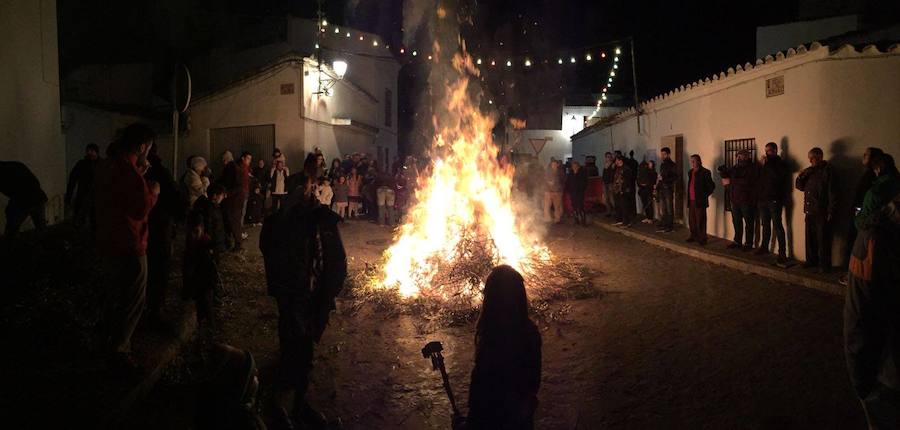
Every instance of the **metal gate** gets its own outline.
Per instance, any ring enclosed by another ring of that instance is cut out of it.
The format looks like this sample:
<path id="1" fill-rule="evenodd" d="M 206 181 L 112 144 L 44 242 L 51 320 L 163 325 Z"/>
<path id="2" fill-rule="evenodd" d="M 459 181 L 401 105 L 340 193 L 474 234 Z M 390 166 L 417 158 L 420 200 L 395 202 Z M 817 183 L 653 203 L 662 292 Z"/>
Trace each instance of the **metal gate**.
<path id="1" fill-rule="evenodd" d="M 254 162 L 260 158 L 269 159 L 275 147 L 275 128 L 274 124 L 265 125 L 245 126 L 210 129 L 210 165 L 218 165 L 221 159 L 221 154 L 226 150 L 230 150 L 236 159 L 242 152 L 246 151 L 252 153 Z"/>
<path id="2" fill-rule="evenodd" d="M 737 162 L 737 155 L 739 151 L 746 150 L 750 152 L 750 159 L 753 163 L 757 158 L 757 151 L 755 138 L 745 138 L 743 139 L 728 140 L 724 141 L 725 155 L 725 165 L 727 169 L 731 169 Z M 725 187 L 725 211 L 731 211 L 731 194 L 730 185 Z"/>

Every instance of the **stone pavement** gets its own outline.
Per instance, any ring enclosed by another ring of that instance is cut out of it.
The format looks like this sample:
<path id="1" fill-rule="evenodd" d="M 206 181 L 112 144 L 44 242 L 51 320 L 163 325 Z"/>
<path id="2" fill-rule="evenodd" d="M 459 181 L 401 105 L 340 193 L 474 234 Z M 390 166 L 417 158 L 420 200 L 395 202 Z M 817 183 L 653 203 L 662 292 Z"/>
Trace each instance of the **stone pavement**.
<path id="1" fill-rule="evenodd" d="M 776 254 L 771 253 L 759 256 L 737 249 L 732 250 L 725 247 L 733 241 L 709 235 L 709 243 L 704 246 L 684 241 L 688 237 L 687 230 L 682 226 L 677 226 L 673 233 L 658 233 L 655 225 L 638 222 L 627 228 L 613 225 L 614 220 L 601 215 L 594 215 L 593 224 L 601 228 L 702 260 L 744 272 L 751 273 L 777 280 L 841 296 L 844 294 L 844 288 L 839 282 L 842 271 L 836 269 L 828 274 L 821 274 L 803 268 L 799 261 L 791 259 L 785 268 L 775 264 Z"/>

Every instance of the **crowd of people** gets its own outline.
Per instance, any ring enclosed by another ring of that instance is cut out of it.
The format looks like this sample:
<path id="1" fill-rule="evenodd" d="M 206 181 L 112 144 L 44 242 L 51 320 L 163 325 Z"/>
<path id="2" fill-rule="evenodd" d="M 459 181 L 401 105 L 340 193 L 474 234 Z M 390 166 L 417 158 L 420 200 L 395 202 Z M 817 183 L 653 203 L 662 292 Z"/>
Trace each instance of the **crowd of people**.
<path id="1" fill-rule="evenodd" d="M 229 151 L 222 154 L 221 176 L 214 177 L 206 158 L 189 156 L 185 172 L 177 182 L 158 154 L 153 130 L 140 123 L 123 128 L 101 158 L 98 145 L 90 144 L 70 174 L 65 200 L 77 228 L 93 232 L 93 243 L 103 265 L 109 299 L 105 310 L 104 338 L 108 364 L 114 372 L 135 372 L 138 367 L 131 352 L 131 339 L 138 323 L 163 324 L 174 240 L 183 227 L 184 241 L 182 298 L 195 302 L 198 323 L 203 331 L 215 322 L 214 304 L 223 287 L 218 268 L 225 252 L 242 250 L 245 223 L 263 225 L 260 237 L 268 289 L 278 305 L 278 328 L 282 359 L 278 398 L 293 399 L 293 406 L 283 408 L 278 419 L 287 428 L 295 423 L 317 429 L 328 422 L 305 401 L 314 349 L 321 337 L 347 274 L 346 255 L 337 225 L 345 219 L 363 217 L 386 226 L 398 222 L 419 172 L 415 159 L 408 158 L 384 171 L 364 154 L 350 154 L 329 164 L 318 149 L 308 155 L 299 171 L 292 174 L 280 149 L 273 151 L 271 165 L 245 151 L 235 160 Z M 866 171 L 853 197 L 850 256 L 844 314 L 845 350 L 851 381 L 872 425 L 895 422 L 900 406 L 900 378 L 896 366 L 900 351 L 900 295 L 895 288 L 900 277 L 900 176 L 892 156 L 877 148 L 867 148 L 862 159 Z M 585 196 L 590 176 L 603 182 L 603 200 L 616 224 L 626 229 L 637 222 L 637 200 L 642 204 L 644 222 L 656 224 L 660 233 L 673 232 L 675 191 L 685 183 L 690 235 L 686 241 L 707 244 L 706 215 L 717 182 L 697 154 L 689 156 L 690 170 L 681 179 L 668 147 L 660 150 L 659 169 L 651 159 L 641 162 L 618 151 L 606 154 L 602 169 L 591 156 L 584 162 L 551 160 L 543 177 L 543 214 L 546 222 L 559 222 L 568 211 L 577 225 L 587 225 Z M 541 368 L 541 336 L 529 318 L 523 277 L 509 266 L 499 266 L 486 278 L 481 315 L 476 326 L 475 366 L 471 376 L 468 419 L 455 423 L 464 428 L 517 428 L 533 426 Z M 733 165 L 717 167 L 718 181 L 726 187 L 735 232 L 730 248 L 765 255 L 777 242 L 779 264 L 788 259 L 782 214 L 790 196 L 790 172 L 774 141 L 767 143 L 764 156 L 754 161 L 749 151 L 738 151 Z M 837 206 L 835 171 L 819 147 L 808 151 L 809 165 L 798 174 L 793 186 L 804 194 L 807 267 L 830 270 L 830 236 Z M 44 228 L 47 198 L 34 174 L 22 162 L 0 162 L 0 192 L 8 196 L 6 238 L 13 238 L 29 216 L 38 229 Z M 754 242 L 755 223 L 760 222 L 762 240 Z M 223 354 L 241 354 L 225 348 Z"/>

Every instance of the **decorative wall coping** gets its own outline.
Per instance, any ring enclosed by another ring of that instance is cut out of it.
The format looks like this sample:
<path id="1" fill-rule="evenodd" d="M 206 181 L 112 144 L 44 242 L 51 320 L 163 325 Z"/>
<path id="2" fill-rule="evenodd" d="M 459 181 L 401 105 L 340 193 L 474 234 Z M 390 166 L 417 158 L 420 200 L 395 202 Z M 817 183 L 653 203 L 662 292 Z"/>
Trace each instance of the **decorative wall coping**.
<path id="1" fill-rule="evenodd" d="M 784 52 L 778 52 L 774 56 L 768 55 L 761 59 L 756 59 L 754 65 L 748 62 L 743 65 L 739 64 L 705 78 L 682 85 L 674 89 L 646 100 L 640 104 L 640 112 L 644 112 L 658 108 L 693 94 L 701 88 L 708 87 L 718 87 L 723 88 L 740 81 L 750 80 L 763 74 L 774 73 L 795 65 L 826 59 L 843 59 L 900 55 L 900 44 L 895 43 L 888 47 L 886 51 L 880 51 L 876 45 L 867 45 L 858 51 L 853 45 L 847 44 L 841 45 L 832 51 L 818 42 L 813 42 L 807 45 L 800 45 L 795 48 L 790 48 Z M 591 133 L 587 129 L 594 128 L 602 128 L 628 119 L 639 113 L 633 106 L 621 112 L 604 118 L 572 137 L 577 138 Z"/>

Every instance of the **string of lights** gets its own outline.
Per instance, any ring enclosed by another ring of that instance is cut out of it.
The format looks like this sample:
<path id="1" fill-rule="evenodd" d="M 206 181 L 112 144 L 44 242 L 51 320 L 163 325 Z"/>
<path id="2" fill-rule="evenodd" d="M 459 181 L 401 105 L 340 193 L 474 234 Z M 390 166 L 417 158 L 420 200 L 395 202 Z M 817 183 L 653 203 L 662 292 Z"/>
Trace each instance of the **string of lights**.
<path id="1" fill-rule="evenodd" d="M 524 55 L 513 55 L 500 57 L 483 56 L 470 52 L 476 65 L 482 73 L 491 70 L 501 71 L 508 69 L 529 70 L 539 65 L 550 66 L 575 66 L 581 64 L 590 64 L 596 61 L 602 61 L 612 56 L 610 67 L 607 78 L 590 118 L 596 117 L 600 112 L 604 103 L 607 99 L 607 94 L 612 87 L 619 72 L 620 57 L 622 53 L 617 41 L 613 41 L 586 47 L 558 52 L 556 56 L 543 58 Z M 356 40 L 363 43 L 370 43 L 373 48 L 382 47 L 389 51 L 391 45 L 380 43 L 377 37 L 370 37 L 368 41 L 365 33 L 343 30 L 338 26 L 329 26 L 328 20 L 322 17 L 318 23 L 319 35 L 315 47 L 317 52 L 321 51 L 326 37 Z M 397 53 L 402 56 L 409 55 L 408 60 L 420 59 L 430 61 L 434 61 L 434 56 L 424 51 L 420 53 L 418 49 L 409 49 L 404 46 L 397 48 Z M 615 46 L 609 55 L 601 48 Z"/>

